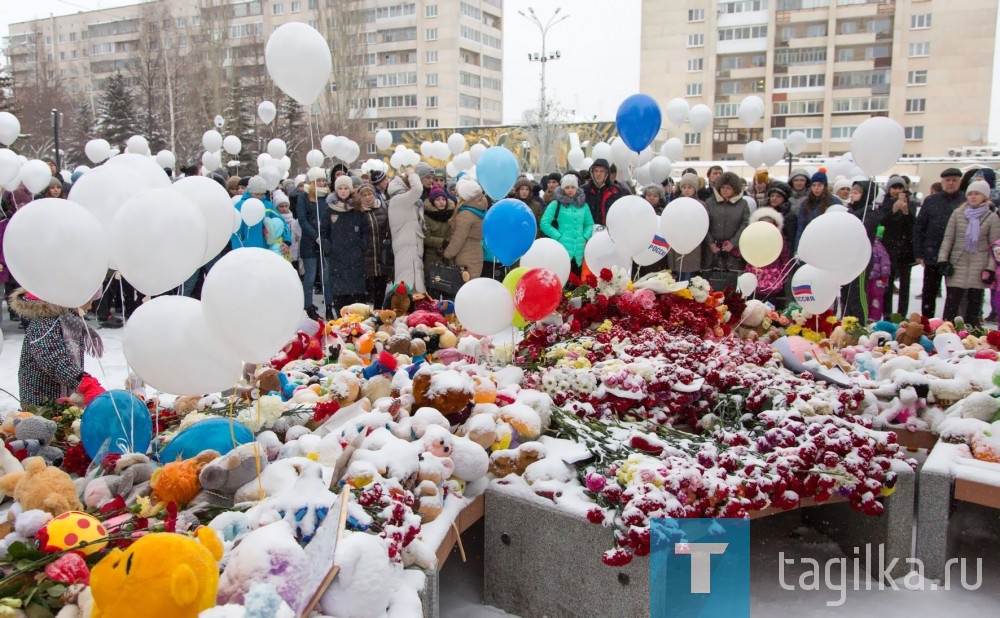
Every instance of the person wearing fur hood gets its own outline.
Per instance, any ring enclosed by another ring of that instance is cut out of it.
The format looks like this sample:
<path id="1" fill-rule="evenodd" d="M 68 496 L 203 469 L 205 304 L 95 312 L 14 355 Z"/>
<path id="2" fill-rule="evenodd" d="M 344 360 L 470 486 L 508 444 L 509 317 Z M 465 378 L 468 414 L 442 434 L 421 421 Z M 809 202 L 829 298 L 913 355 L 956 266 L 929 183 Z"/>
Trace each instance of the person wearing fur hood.
<path id="1" fill-rule="evenodd" d="M 702 245 L 702 267 L 707 268 L 727 270 L 743 270 L 745 264 L 738 252 L 739 238 L 749 221 L 750 210 L 743 196 L 741 179 L 735 173 L 725 172 L 718 179 L 713 189 L 713 193 L 705 203 L 709 218 L 709 229 Z"/>
<path id="2" fill-rule="evenodd" d="M 387 191 L 389 199 L 389 221 L 394 257 L 394 282 L 402 282 L 409 286 L 413 292 L 426 293 L 424 277 L 424 245 L 425 227 L 422 196 L 424 188 L 420 177 L 413 168 L 408 168 L 405 172 L 397 175 L 390 181 Z"/>
<path id="3" fill-rule="evenodd" d="M 557 241 L 566 249 L 571 259 L 571 270 L 579 275 L 584 259 L 584 250 L 587 242 L 593 235 L 594 221 L 584 193 L 579 187 L 577 177 L 571 173 L 562 177 L 559 188 L 553 191 L 553 200 L 547 205 L 540 222 L 540 228 L 546 236 Z"/>
<path id="4" fill-rule="evenodd" d="M 790 274 L 786 270 L 791 255 L 788 241 L 782 235 L 782 248 L 778 257 L 771 263 L 762 267 L 757 267 L 747 264 L 746 272 L 754 274 L 757 278 L 756 297 L 765 302 L 771 302 L 778 311 L 785 307 L 785 283 Z M 785 218 L 779 210 L 769 207 L 760 207 L 753 212 L 748 219 L 750 223 L 761 221 L 769 223 L 781 231 L 785 223 Z"/>
<path id="5" fill-rule="evenodd" d="M 19 287 L 8 298 L 9 305 L 17 315 L 29 321 L 21 350 L 18 376 L 20 407 L 49 403 L 76 394 L 82 396 L 84 405 L 104 391 L 99 382 L 84 371 L 84 353 L 99 358 L 103 353 L 103 344 L 98 334 L 87 325 L 79 311 L 59 306 L 40 299 Z M 86 312 L 97 296 L 81 308 Z"/>
<path id="6" fill-rule="evenodd" d="M 459 205 L 450 221 L 451 234 L 443 253 L 445 259 L 452 260 L 468 274 L 468 279 L 479 278 L 482 274 L 484 261 L 483 242 L 483 223 L 489 203 L 478 182 L 464 178 L 458 182 Z"/>

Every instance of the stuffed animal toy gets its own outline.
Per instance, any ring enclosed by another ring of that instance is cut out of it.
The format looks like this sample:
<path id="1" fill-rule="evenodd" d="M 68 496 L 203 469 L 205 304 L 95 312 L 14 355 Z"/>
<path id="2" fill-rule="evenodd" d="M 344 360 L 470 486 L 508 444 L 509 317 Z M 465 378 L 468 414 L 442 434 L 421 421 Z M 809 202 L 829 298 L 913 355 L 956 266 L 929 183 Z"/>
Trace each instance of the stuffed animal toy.
<path id="1" fill-rule="evenodd" d="M 256 479 L 258 470 L 262 472 L 268 464 L 268 454 L 264 445 L 255 442 L 238 446 L 225 455 L 211 461 L 202 468 L 198 476 L 202 491 L 196 500 L 219 506 L 232 506 L 235 494 L 241 487 Z"/>
<path id="2" fill-rule="evenodd" d="M 75 485 L 67 473 L 55 467 L 47 466 L 41 457 L 32 457 L 23 461 L 24 471 L 9 473 L 0 479 L 0 492 L 13 497 L 24 510 L 42 509 L 55 517 L 69 511 L 82 510 L 83 506 L 78 499 Z"/>
<path id="3" fill-rule="evenodd" d="M 412 313 L 406 317 L 406 323 L 411 329 L 419 325 L 424 325 L 428 327 L 433 327 L 437 325 L 446 325 L 447 321 L 445 317 L 439 313 L 423 310 L 419 310 Z"/>
<path id="4" fill-rule="evenodd" d="M 919 343 L 924 330 L 920 314 L 913 313 L 908 320 L 899 323 L 895 339 L 902 345 L 909 345 Z"/>
<path id="5" fill-rule="evenodd" d="M 53 421 L 39 416 L 32 415 L 14 420 L 14 430 L 15 440 L 9 443 L 10 449 L 15 453 L 23 451 L 26 457 L 37 456 L 42 457 L 48 465 L 59 466 L 63 459 L 63 452 L 50 444 L 55 437 L 58 425 Z"/>
<path id="6" fill-rule="evenodd" d="M 218 451 L 206 450 L 189 459 L 168 463 L 152 474 L 151 483 L 154 499 L 167 503 L 173 502 L 180 506 L 191 502 L 202 488 L 199 479 L 200 472 L 210 462 L 220 457 Z"/>
<path id="7" fill-rule="evenodd" d="M 267 498 L 247 512 L 252 521 L 256 520 L 259 525 L 267 525 L 279 521 L 284 521 L 293 529 L 296 539 L 303 543 L 309 542 L 337 499 L 337 495 L 330 491 L 328 484 L 324 481 L 322 466 L 313 460 L 303 464 L 301 472 L 295 482 L 274 495 Z"/>
<path id="8" fill-rule="evenodd" d="M 150 491 L 149 483 L 156 468 L 145 454 L 130 453 L 121 457 L 115 464 L 114 473 L 97 477 L 88 482 L 83 494 L 83 501 L 88 508 L 99 508 L 116 496 L 120 496 L 130 503 L 135 496 L 142 495 L 148 495 Z"/>
<path id="9" fill-rule="evenodd" d="M 871 329 L 872 333 L 879 332 L 887 333 L 892 340 L 895 340 L 899 326 L 889 321 L 882 320 L 874 323 Z"/>
<path id="10" fill-rule="evenodd" d="M 400 281 L 399 283 L 393 286 L 393 291 L 390 298 L 390 308 L 397 317 L 408 315 L 412 302 L 410 295 L 411 291 L 404 281 Z"/>
<path id="11" fill-rule="evenodd" d="M 363 303 L 355 303 L 343 306 L 340 311 L 341 317 L 346 317 L 349 315 L 355 315 L 359 316 L 363 319 L 367 319 L 372 313 L 372 308 L 370 305 Z"/>
<path id="12" fill-rule="evenodd" d="M 898 395 L 884 411 L 879 414 L 879 419 L 883 425 L 892 424 L 905 425 L 908 430 L 915 431 L 920 424 L 919 412 L 926 404 L 918 395 L 917 390 L 911 386 L 907 386 L 900 389 Z"/>
<path id="13" fill-rule="evenodd" d="M 425 365 L 415 374 L 412 386 L 415 407 L 431 407 L 436 409 L 446 416 L 456 415 L 467 408 L 474 401 L 475 393 L 475 386 L 470 376 L 459 371 L 447 369 L 440 365 Z M 457 418 L 453 421 L 457 423 L 466 420 Z"/>
<path id="14" fill-rule="evenodd" d="M 24 469 L 22 463 L 6 447 L 2 439 L 0 439 L 0 475 L 6 475 L 18 472 L 23 472 Z M 6 494 L 0 490 L 0 502 L 6 498 Z"/>
<path id="15" fill-rule="evenodd" d="M 194 538 L 174 533 L 153 533 L 140 538 L 125 550 L 114 549 L 95 566 L 91 573 L 91 587 L 94 599 L 92 618 L 132 618 L 141 607 L 141 615 L 151 618 L 196 618 L 201 611 L 215 606 L 219 579 L 218 560 L 222 558 L 223 548 L 218 537 L 210 527 L 198 527 Z"/>
<path id="16" fill-rule="evenodd" d="M 953 333 L 943 333 L 936 336 L 933 341 L 935 350 L 940 358 L 947 359 L 951 359 L 964 353 L 965 349 L 959 336 Z"/>
<path id="17" fill-rule="evenodd" d="M 321 361 L 326 357 L 326 347 L 324 339 L 328 333 L 328 324 L 321 319 L 315 320 L 305 320 L 300 324 L 299 329 L 295 336 L 270 362 L 271 367 L 278 370 L 282 370 L 291 362 L 303 359 Z"/>
<path id="18" fill-rule="evenodd" d="M 490 472 L 496 478 L 503 478 L 510 474 L 522 475 L 528 466 L 545 457 L 545 448 L 540 443 L 532 442 L 519 445 L 516 449 L 498 450 L 493 452 L 490 457 Z"/>

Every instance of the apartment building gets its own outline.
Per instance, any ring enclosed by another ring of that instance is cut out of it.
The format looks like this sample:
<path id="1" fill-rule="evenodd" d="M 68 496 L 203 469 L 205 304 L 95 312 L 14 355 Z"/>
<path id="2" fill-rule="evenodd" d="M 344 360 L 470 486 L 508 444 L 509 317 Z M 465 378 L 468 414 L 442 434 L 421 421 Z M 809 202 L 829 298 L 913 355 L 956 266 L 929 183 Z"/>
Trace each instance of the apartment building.
<path id="1" fill-rule="evenodd" d="M 988 129 L 998 2 L 994 0 L 675 0 L 642 3 L 641 91 L 655 97 L 662 104 L 680 96 L 692 105 L 704 103 L 714 110 L 713 130 L 698 133 L 670 126 L 658 138 L 681 137 L 685 144 L 684 157 L 691 160 L 740 160 L 747 141 L 786 136 L 789 132 L 803 131 L 810 141 L 804 155 L 836 156 L 850 150 L 850 139 L 857 126 L 870 116 L 890 116 L 904 127 L 907 140 L 903 157 L 944 156 L 957 147 L 984 145 Z M 736 118 L 740 102 L 751 93 L 765 100 L 765 116 L 752 127 L 744 127 Z"/>
<path id="2" fill-rule="evenodd" d="M 4 46 L 16 83 L 42 74 L 58 80 L 71 94 L 96 96 L 103 81 L 135 59 L 144 20 L 157 13 L 155 7 L 162 2 L 171 17 L 156 25 L 166 40 L 184 55 L 199 35 L 204 37 L 206 21 L 225 25 L 224 52 L 221 61 L 237 79 L 262 70 L 263 45 L 272 31 L 286 22 L 306 22 L 323 32 L 322 25 L 332 26 L 344 7 L 363 12 L 364 20 L 358 43 L 358 56 L 367 64 L 368 106 L 364 110 L 369 134 L 362 152 L 375 153 L 374 134 L 379 128 L 406 129 L 499 125 L 502 120 L 502 89 L 503 41 L 502 0 L 426 0 L 421 2 L 393 0 L 163 0 L 11 24 Z M 335 88 L 336 76 L 331 76 L 330 88 Z M 336 132 L 336 126 L 322 129 Z"/>

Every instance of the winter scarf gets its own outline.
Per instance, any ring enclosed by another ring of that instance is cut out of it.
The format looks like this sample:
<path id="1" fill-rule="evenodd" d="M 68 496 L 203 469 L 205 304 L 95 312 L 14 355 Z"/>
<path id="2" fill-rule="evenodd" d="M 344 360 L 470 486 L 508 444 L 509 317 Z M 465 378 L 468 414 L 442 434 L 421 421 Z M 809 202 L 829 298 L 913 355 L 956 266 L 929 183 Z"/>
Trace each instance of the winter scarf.
<path id="1" fill-rule="evenodd" d="M 83 353 L 95 358 L 102 358 L 104 349 L 102 341 L 98 333 L 91 328 L 76 311 L 67 311 L 59 316 L 59 323 L 67 349 L 73 363 L 83 367 Z M 82 337 L 84 344 L 84 350 L 80 349 L 79 342 Z"/>
<path id="2" fill-rule="evenodd" d="M 989 211 L 989 204 L 985 204 L 977 208 L 966 208 L 963 213 L 968 221 L 968 225 L 965 236 L 965 251 L 969 253 L 975 253 L 977 249 L 980 232 L 980 223 L 982 219 Z"/>
<path id="3" fill-rule="evenodd" d="M 429 210 L 425 209 L 424 214 L 426 217 L 437 222 L 444 223 L 449 221 L 455 213 L 455 211 L 451 209 L 439 210 Z"/>

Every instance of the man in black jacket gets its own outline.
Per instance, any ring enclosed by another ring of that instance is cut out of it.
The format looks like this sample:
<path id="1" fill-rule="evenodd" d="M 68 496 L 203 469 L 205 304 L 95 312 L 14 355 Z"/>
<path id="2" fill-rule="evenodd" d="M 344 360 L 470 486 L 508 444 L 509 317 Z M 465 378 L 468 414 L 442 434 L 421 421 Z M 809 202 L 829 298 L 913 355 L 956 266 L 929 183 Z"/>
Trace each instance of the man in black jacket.
<path id="1" fill-rule="evenodd" d="M 606 225 L 607 212 L 615 201 L 625 194 L 620 186 L 610 181 L 610 167 L 606 159 L 598 158 L 593 163 L 589 170 L 591 178 L 582 188 L 585 198 L 590 209 L 595 225 Z"/>
<path id="2" fill-rule="evenodd" d="M 916 262 L 924 266 L 924 274 L 922 294 L 922 316 L 929 318 L 936 317 L 936 299 L 939 292 L 943 275 L 937 261 L 938 254 L 948 222 L 954 210 L 964 203 L 965 195 L 959 189 L 962 173 L 958 168 L 947 168 L 940 174 L 942 191 L 929 196 L 923 202 L 913 230 L 913 245 Z"/>

